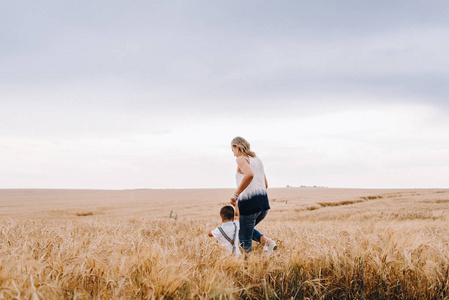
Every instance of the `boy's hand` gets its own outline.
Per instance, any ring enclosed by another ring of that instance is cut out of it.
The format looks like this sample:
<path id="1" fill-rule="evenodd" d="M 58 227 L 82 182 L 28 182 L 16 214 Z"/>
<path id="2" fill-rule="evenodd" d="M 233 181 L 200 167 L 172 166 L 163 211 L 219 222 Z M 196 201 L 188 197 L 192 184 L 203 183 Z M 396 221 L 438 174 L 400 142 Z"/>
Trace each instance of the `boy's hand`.
<path id="1" fill-rule="evenodd" d="M 213 236 L 211 232 L 211 224 L 209 223 L 207 223 L 205 224 L 206 228 L 205 233 L 210 237 L 212 237 Z"/>
<path id="2" fill-rule="evenodd" d="M 209 223 L 205 223 L 206 229 L 206 230 L 210 230 L 211 228 L 211 224 Z"/>

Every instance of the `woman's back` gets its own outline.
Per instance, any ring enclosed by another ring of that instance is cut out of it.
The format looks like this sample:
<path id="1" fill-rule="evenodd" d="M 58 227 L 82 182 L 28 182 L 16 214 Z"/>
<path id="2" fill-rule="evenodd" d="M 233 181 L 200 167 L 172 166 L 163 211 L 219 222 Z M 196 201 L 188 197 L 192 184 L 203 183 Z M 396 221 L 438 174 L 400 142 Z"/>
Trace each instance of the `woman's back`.
<path id="1" fill-rule="evenodd" d="M 247 215 L 255 213 L 261 211 L 270 209 L 268 201 L 267 193 L 265 183 L 265 174 L 263 164 L 261 160 L 257 156 L 253 157 L 249 156 L 250 166 L 254 174 L 251 182 L 243 192 L 239 195 L 238 200 L 240 212 L 243 215 Z M 237 187 L 243 179 L 244 175 L 237 172 L 236 175 Z"/>

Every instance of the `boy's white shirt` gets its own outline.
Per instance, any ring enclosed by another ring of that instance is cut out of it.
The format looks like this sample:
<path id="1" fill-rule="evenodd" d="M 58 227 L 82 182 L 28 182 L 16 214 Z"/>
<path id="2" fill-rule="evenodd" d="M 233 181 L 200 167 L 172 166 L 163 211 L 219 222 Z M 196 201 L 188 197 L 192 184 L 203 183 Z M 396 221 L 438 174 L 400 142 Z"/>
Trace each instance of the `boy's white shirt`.
<path id="1" fill-rule="evenodd" d="M 239 231 L 240 227 L 239 220 L 234 220 L 236 221 L 231 221 L 223 223 L 221 226 L 223 230 L 229 238 L 234 239 L 235 251 L 235 256 L 239 256 L 241 253 L 239 247 Z M 218 240 L 219 244 L 225 247 L 230 254 L 232 254 L 232 250 L 233 246 L 231 244 L 221 233 L 217 227 L 212 231 L 211 232 L 214 237 Z M 234 236 L 235 228 L 233 224 L 234 222 L 237 228 L 236 235 L 234 238 Z"/>

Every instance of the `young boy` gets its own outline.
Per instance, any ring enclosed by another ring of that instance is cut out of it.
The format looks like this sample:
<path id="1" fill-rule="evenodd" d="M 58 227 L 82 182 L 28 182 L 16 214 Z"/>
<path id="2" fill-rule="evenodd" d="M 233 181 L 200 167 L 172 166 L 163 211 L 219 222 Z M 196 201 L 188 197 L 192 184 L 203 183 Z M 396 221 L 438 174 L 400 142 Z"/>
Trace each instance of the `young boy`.
<path id="1" fill-rule="evenodd" d="M 228 205 L 221 208 L 220 214 L 223 224 L 212 231 L 209 223 L 206 224 L 206 234 L 210 237 L 214 237 L 218 240 L 219 244 L 225 247 L 230 254 L 237 256 L 241 254 L 239 247 L 239 231 L 240 227 L 239 220 L 239 210 L 237 205 L 235 205 L 235 210 L 232 206 Z"/>

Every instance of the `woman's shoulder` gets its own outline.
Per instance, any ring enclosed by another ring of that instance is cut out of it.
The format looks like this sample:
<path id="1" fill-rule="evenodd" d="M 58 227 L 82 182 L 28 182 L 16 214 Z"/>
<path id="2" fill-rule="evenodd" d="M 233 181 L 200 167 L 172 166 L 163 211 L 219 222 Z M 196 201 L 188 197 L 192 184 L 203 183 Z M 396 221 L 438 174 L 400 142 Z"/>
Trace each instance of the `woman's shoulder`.
<path id="1" fill-rule="evenodd" d="M 255 156 L 253 157 L 248 157 L 252 160 L 254 160 L 262 162 L 263 161 L 259 158 L 261 157 Z"/>
<path id="2" fill-rule="evenodd" d="M 250 162 L 250 158 L 247 156 L 242 156 L 244 155 L 237 157 L 236 159 L 237 163 L 246 161 L 247 162 L 249 163 Z"/>

